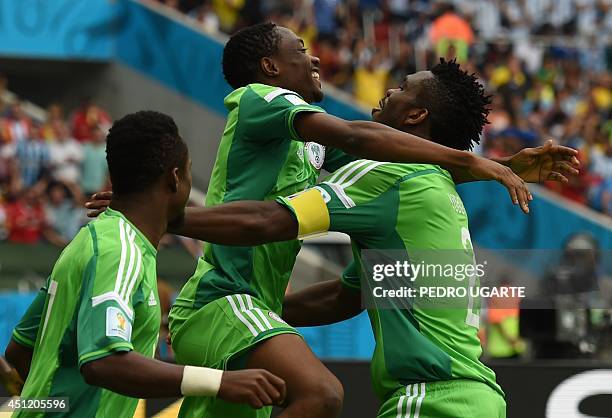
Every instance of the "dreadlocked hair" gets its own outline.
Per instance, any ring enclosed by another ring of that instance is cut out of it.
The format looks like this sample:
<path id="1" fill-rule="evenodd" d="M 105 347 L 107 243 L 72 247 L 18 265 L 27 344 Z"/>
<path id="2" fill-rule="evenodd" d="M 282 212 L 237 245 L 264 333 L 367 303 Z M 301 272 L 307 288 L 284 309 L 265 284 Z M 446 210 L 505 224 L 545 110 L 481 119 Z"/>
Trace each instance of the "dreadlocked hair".
<path id="1" fill-rule="evenodd" d="M 484 127 L 488 122 L 487 117 L 490 110 L 491 96 L 486 94 L 484 87 L 478 80 L 475 74 L 469 74 L 461 68 L 455 59 L 448 61 L 440 57 L 440 62 L 430 70 L 435 77 L 426 81 L 427 84 L 420 97 L 423 106 L 429 108 L 429 113 L 431 128 L 431 136 L 436 142 L 449 147 L 462 150 L 471 150 L 475 144 L 480 143 L 480 136 Z"/>
<path id="2" fill-rule="evenodd" d="M 256 81 L 257 74 L 259 69 L 260 61 L 263 57 L 269 57 L 278 51 L 281 38 L 276 24 L 268 22 L 258 24 L 244 28 L 232 36 L 224 47 L 222 64 L 224 77 L 231 87 L 235 89 L 245 86 Z"/>

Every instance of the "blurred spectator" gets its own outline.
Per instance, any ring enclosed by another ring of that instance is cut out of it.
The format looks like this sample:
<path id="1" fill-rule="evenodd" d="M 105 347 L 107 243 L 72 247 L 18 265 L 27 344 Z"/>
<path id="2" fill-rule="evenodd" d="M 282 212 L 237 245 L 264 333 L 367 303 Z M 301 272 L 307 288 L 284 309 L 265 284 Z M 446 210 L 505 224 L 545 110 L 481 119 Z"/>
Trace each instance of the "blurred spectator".
<path id="1" fill-rule="evenodd" d="M 68 131 L 65 126 L 58 125 L 57 137 L 54 142 L 49 143 L 50 153 L 51 175 L 52 179 L 66 183 L 75 184 L 79 181 L 81 163 L 83 159 L 83 145 L 70 136 Z M 96 126 L 92 130 L 92 140 L 95 135 Z"/>
<path id="2" fill-rule="evenodd" d="M 487 352 L 490 357 L 498 359 L 508 359 L 518 357 L 525 349 L 525 343 L 521 340 L 519 330 L 519 298 L 515 297 L 491 297 L 487 310 L 487 324 L 486 346 Z M 499 289 L 507 288 L 512 285 L 507 278 L 502 278 Z"/>
<path id="3" fill-rule="evenodd" d="M 108 175 L 108 169 L 106 161 L 106 131 L 97 125 L 93 130 L 93 140 L 83 145 L 83 153 L 81 179 L 80 186 L 87 197 L 94 193 L 102 190 L 107 181 Z"/>
<path id="4" fill-rule="evenodd" d="M 35 125 L 31 129 L 30 136 L 25 139 L 21 140 L 16 143 L 15 154 L 19 168 L 22 187 L 28 188 L 33 186 L 43 178 L 47 173 L 50 162 L 50 154 L 48 145 L 41 136 L 40 127 Z"/>
<path id="5" fill-rule="evenodd" d="M 111 124 L 111 118 L 105 111 L 92 103 L 90 98 L 86 98 L 79 109 L 75 113 L 73 117 L 72 128 L 72 134 L 74 138 L 80 142 L 89 142 L 92 138 L 92 131 L 93 127 L 101 125 L 103 126 Z"/>
<path id="6" fill-rule="evenodd" d="M 64 113 L 62 106 L 54 102 L 47 110 L 47 119 L 44 124 L 42 128 L 42 137 L 48 141 L 52 141 L 56 139 L 61 136 L 66 136 L 67 130 Z"/>
<path id="7" fill-rule="evenodd" d="M 264 15 L 263 4 L 264 0 L 245 0 L 245 3 L 239 14 L 237 28 L 240 28 L 248 26 L 264 21 L 265 17 Z"/>
<path id="8" fill-rule="evenodd" d="M 7 220 L 7 215 L 5 206 L 5 202 L 0 197 L 0 241 L 2 241 L 6 239 L 8 235 Z"/>
<path id="9" fill-rule="evenodd" d="M 17 163 L 15 157 L 15 146 L 12 144 L 0 144 L 0 198 L 2 191 L 10 191 L 12 188 L 17 186 L 18 180 L 18 176 Z"/>
<path id="10" fill-rule="evenodd" d="M 336 35 L 337 24 L 336 13 L 339 2 L 338 0 L 314 0 L 314 15 L 319 34 L 321 39 L 333 39 Z"/>
<path id="11" fill-rule="evenodd" d="M 245 0 L 212 0 L 213 9 L 219 18 L 219 21 L 221 29 L 228 32 L 231 31 L 236 24 L 238 20 L 239 13 L 241 9 L 245 4 Z"/>
<path id="12" fill-rule="evenodd" d="M 56 245 L 60 246 L 64 246 L 74 238 L 83 224 L 85 217 L 85 211 L 83 207 L 83 198 L 79 190 L 74 183 L 70 184 L 64 184 L 60 182 L 50 183 L 48 190 L 48 200 L 45 206 L 45 211 L 47 222 L 53 236 L 51 242 Z"/>
<path id="13" fill-rule="evenodd" d="M 31 127 L 32 121 L 25 113 L 20 102 L 17 101 L 10 105 L 5 119 L 3 119 L 1 125 L 0 124 L 2 142 L 7 143 L 16 143 L 31 136 Z"/>
<path id="14" fill-rule="evenodd" d="M 214 12 L 212 5 L 212 0 L 205 0 L 200 6 L 196 8 L 189 12 L 189 16 L 195 19 L 199 24 L 204 31 L 208 33 L 218 33 L 220 25 L 218 16 Z"/>
<path id="15" fill-rule="evenodd" d="M 364 63 L 355 70 L 354 81 L 354 96 L 363 103 L 369 106 L 374 107 L 378 106 L 379 101 L 385 96 L 386 89 L 390 72 L 390 63 L 384 51 L 380 51 L 373 56 L 364 58 Z"/>
<path id="16" fill-rule="evenodd" d="M 48 226 L 44 210 L 41 199 L 41 189 L 32 187 L 24 190 L 19 194 L 17 198 L 6 206 L 6 211 L 8 235 L 8 240 L 15 243 L 34 244 L 38 243 L 43 236 L 48 232 Z M 54 238 L 53 234 L 50 234 L 50 239 Z"/>
<path id="17" fill-rule="evenodd" d="M 456 13 L 455 8 L 452 4 L 442 6 L 440 16 L 433 21 L 431 27 L 429 35 L 430 40 L 433 45 L 438 56 L 446 57 L 450 48 L 454 48 L 456 57 L 459 62 L 466 62 L 468 55 L 468 49 L 474 40 L 474 35 L 469 23 L 466 20 Z"/>

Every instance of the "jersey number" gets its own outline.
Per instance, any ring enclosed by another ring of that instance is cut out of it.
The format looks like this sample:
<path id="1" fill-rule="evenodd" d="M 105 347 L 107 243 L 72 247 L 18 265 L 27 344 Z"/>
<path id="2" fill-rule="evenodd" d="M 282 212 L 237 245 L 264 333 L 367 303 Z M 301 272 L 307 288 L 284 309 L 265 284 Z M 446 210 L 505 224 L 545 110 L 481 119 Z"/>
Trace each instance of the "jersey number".
<path id="1" fill-rule="evenodd" d="M 479 327 L 479 322 L 480 318 L 478 313 L 475 310 L 475 303 L 473 295 L 471 290 L 476 287 L 476 274 L 469 276 L 469 283 L 468 302 L 467 313 L 465 321 L 467 325 L 472 326 L 478 329 Z M 475 265 L 476 264 L 475 255 L 474 257 L 473 247 L 469 231 L 466 227 L 461 227 L 461 236 L 462 244 L 465 250 L 472 252 L 472 264 Z"/>

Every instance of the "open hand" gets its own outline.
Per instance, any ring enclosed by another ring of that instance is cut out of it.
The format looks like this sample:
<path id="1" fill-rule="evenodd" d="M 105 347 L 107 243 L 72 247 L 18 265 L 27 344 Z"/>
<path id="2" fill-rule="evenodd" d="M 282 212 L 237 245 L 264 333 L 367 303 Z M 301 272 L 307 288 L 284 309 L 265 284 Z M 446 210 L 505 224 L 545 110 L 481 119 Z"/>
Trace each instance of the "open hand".
<path id="1" fill-rule="evenodd" d="M 548 140 L 544 145 L 536 148 L 526 148 L 522 150 L 508 159 L 507 165 L 526 182 L 543 182 L 548 180 L 566 183 L 570 180 L 565 176 L 576 175 L 579 173 L 580 162 L 577 158 L 578 151 L 574 149 L 556 144 L 554 144 L 552 140 Z"/>

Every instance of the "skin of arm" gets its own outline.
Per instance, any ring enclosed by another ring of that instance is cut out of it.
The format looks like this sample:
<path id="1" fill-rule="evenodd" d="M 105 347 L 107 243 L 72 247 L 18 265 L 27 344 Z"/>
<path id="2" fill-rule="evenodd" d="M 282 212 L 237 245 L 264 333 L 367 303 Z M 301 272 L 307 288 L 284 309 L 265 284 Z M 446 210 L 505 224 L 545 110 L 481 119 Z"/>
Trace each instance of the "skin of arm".
<path id="1" fill-rule="evenodd" d="M 115 353 L 100 359 L 86 363 L 81 368 L 81 373 L 88 384 L 105 388 L 123 395 L 140 398 L 151 398 L 181 396 L 181 383 L 183 375 L 183 367 L 147 358 L 135 352 L 131 351 Z"/>
<path id="2" fill-rule="evenodd" d="M 298 236 L 298 222 L 289 211 L 276 202 L 268 201 L 239 201 L 206 208 L 196 207 L 186 208 L 185 217 L 180 225 L 169 225 L 169 232 L 180 235 L 204 241 L 225 245 L 253 246 L 276 241 L 284 241 L 294 239 Z"/>
<path id="3" fill-rule="evenodd" d="M 361 306 L 361 295 L 359 290 L 352 289 L 342 284 L 341 280 L 334 280 L 316 284 L 299 291 L 286 296 L 283 303 L 283 319 L 293 326 L 313 326 L 324 325 L 342 321 L 353 317 L 360 313 L 363 309 Z"/>
<path id="4" fill-rule="evenodd" d="M 16 369 L 19 375 L 24 381 L 27 379 L 32 359 L 33 351 L 32 349 L 24 346 L 11 339 L 5 351 L 5 357 L 10 364 Z"/>
<path id="5" fill-rule="evenodd" d="M 478 157 L 469 152 L 452 149 L 410 134 L 402 132 L 375 122 L 363 121 L 347 121 L 325 113 L 303 113 L 296 116 L 294 127 L 301 138 L 313 140 L 323 145 L 335 147 L 349 154 L 360 157 L 380 161 L 423 163 L 432 163 L 451 168 L 462 168 L 469 169 Z"/>

